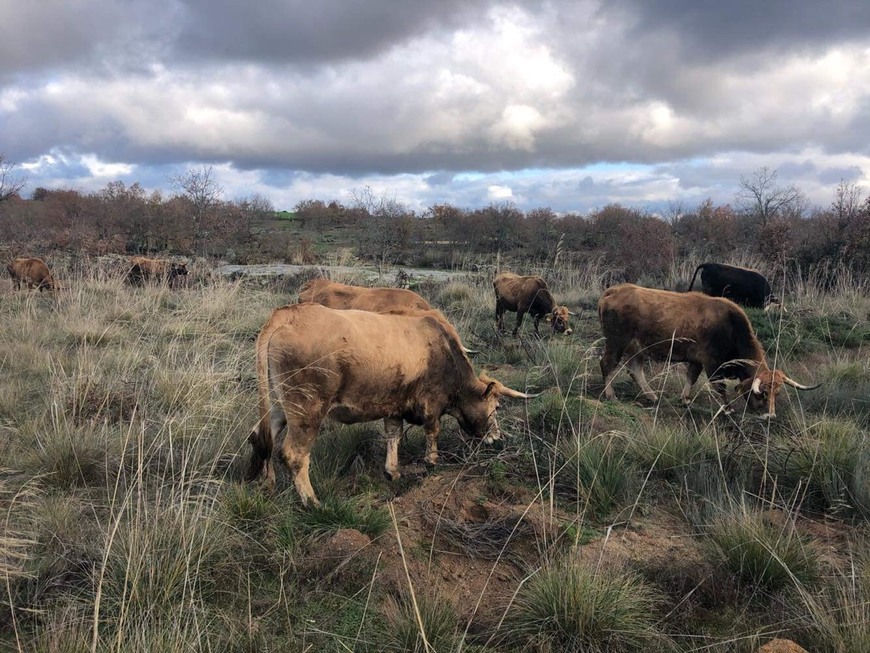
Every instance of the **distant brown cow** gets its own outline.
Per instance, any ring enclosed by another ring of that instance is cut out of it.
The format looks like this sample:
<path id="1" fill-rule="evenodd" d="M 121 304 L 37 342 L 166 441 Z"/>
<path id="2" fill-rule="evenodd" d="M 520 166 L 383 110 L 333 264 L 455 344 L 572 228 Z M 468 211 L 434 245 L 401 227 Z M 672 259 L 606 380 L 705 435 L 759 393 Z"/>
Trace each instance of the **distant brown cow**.
<path id="1" fill-rule="evenodd" d="M 6 266 L 16 290 L 20 290 L 22 282 L 26 284 L 28 289 L 32 289 L 36 286 L 41 291 L 45 289 L 52 290 L 56 289 L 57 285 L 44 261 L 38 258 L 18 257 L 11 262 Z"/>
<path id="2" fill-rule="evenodd" d="M 268 485 L 275 483 L 271 459 L 274 442 L 284 428 L 288 429 L 281 448 L 281 458 L 293 473 L 295 486 L 304 504 L 318 504 L 308 474 L 311 447 L 326 416 L 346 424 L 384 419 L 387 442 L 386 473 L 391 479 L 399 478 L 398 447 L 403 421 L 424 426 L 427 439 L 427 463 L 437 463 L 437 439 L 443 414 L 453 415 L 463 430 L 488 442 L 501 438 L 496 415 L 499 397 L 531 398 L 484 376 L 476 377 L 456 333 L 445 321 L 427 312 L 416 315 L 391 315 L 352 310 L 335 310 L 309 302 L 276 308 L 257 338 L 257 358 L 260 420 L 249 438 L 252 445 L 250 481 L 264 475 Z"/>
<path id="3" fill-rule="evenodd" d="M 612 383 L 622 357 L 627 357 L 627 369 L 648 400 L 655 401 L 657 396 L 648 385 L 643 372 L 644 359 L 687 363 L 686 381 L 682 393 L 683 403 L 690 403 L 691 391 L 701 372 L 705 373 L 728 407 L 724 379 L 738 379 L 738 394 L 746 396 L 748 408 L 754 411 L 765 411 L 764 418 L 775 418 L 775 401 L 784 383 L 803 391 L 818 387 L 801 385 L 788 377 L 780 370 L 771 370 L 766 363 L 764 351 L 744 311 L 730 300 L 710 297 L 699 292 L 679 293 L 624 284 L 606 290 L 599 301 L 599 316 L 606 343 L 600 363 L 607 399 L 614 399 Z"/>
<path id="4" fill-rule="evenodd" d="M 326 278 L 316 278 L 306 283 L 299 291 L 299 301 L 317 303 L 327 307 L 342 310 L 354 309 L 378 313 L 391 308 L 402 307 L 418 310 L 432 310 L 431 305 L 417 293 L 406 289 L 381 287 L 371 288 L 348 285 L 332 281 Z"/>
<path id="5" fill-rule="evenodd" d="M 512 334 L 516 336 L 526 313 L 530 313 L 534 318 L 534 327 L 537 334 L 539 321 L 543 316 L 552 326 L 553 332 L 560 332 L 570 335 L 572 331 L 568 324 L 569 316 L 574 314 L 566 308 L 556 304 L 543 278 L 536 276 L 521 276 L 506 272 L 498 275 L 493 282 L 496 298 L 496 318 L 498 331 L 504 331 L 504 311 L 517 312 L 516 325 Z"/>
<path id="6" fill-rule="evenodd" d="M 378 313 L 407 314 L 422 311 L 433 311 L 434 316 L 442 320 L 452 329 L 454 328 L 443 314 L 434 310 L 428 302 L 418 294 L 406 289 L 383 287 L 368 288 L 337 283 L 325 278 L 317 278 L 308 282 L 299 290 L 299 303 L 310 302 L 339 310 L 362 310 Z M 469 349 L 463 345 L 464 352 L 471 355 L 479 353 L 475 350 Z"/>
<path id="7" fill-rule="evenodd" d="M 141 285 L 148 281 L 165 282 L 171 287 L 175 287 L 178 277 L 189 275 L 186 264 L 173 262 L 163 259 L 155 259 L 139 256 L 132 256 L 130 260 L 130 268 L 127 275 L 128 281 L 134 285 Z"/>

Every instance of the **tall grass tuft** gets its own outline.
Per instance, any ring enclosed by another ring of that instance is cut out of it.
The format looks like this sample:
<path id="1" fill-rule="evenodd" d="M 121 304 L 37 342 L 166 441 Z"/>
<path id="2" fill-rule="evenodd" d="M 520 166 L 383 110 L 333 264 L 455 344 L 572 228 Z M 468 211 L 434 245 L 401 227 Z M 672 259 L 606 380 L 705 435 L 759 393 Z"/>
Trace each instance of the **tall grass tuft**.
<path id="1" fill-rule="evenodd" d="M 554 562 L 547 563 L 521 587 L 507 617 L 511 637 L 518 639 L 530 650 L 544 650 L 583 653 L 614 651 L 668 650 L 672 648 L 668 639 L 657 628 L 655 613 L 661 598 L 657 592 L 634 573 L 618 569 L 593 568 L 583 561 L 567 557 Z"/>
<path id="2" fill-rule="evenodd" d="M 751 587 L 763 589 L 772 592 L 795 586 L 811 586 L 819 577 L 819 552 L 805 537 L 801 536 L 790 522 L 774 523 L 766 514 L 743 505 L 737 505 L 716 519 L 709 527 L 706 544 L 709 559 L 715 565 L 723 565 L 732 575 Z"/>
<path id="3" fill-rule="evenodd" d="M 658 423 L 641 428 L 632 434 L 627 446 L 628 457 L 635 461 L 641 470 L 652 470 L 664 477 L 670 479 L 680 478 L 690 469 L 711 460 L 715 460 L 717 452 L 717 444 L 710 430 L 689 430 L 685 426 Z"/>
<path id="4" fill-rule="evenodd" d="M 459 627 L 459 620 L 454 607 L 437 592 L 430 594 L 420 592 L 416 594 L 416 605 L 410 596 L 404 595 L 397 597 L 387 596 L 381 609 L 385 622 L 384 638 L 388 644 L 387 650 L 401 651 L 411 653 L 452 653 L 461 651 L 463 639 L 462 631 Z"/>
<path id="5" fill-rule="evenodd" d="M 834 514 L 857 515 L 870 520 L 870 434 L 855 422 L 847 419 L 824 418 L 808 427 L 802 437 L 794 443 L 793 447 L 779 453 L 785 473 L 790 477 L 798 479 L 806 485 L 812 501 Z"/>
<path id="6" fill-rule="evenodd" d="M 619 435 L 610 433 L 589 439 L 582 435 L 569 438 L 558 445 L 557 466 L 555 485 L 560 495 L 573 502 L 584 513 L 601 518 L 611 515 L 630 504 L 637 481 L 637 470 L 625 453 L 622 439 Z"/>

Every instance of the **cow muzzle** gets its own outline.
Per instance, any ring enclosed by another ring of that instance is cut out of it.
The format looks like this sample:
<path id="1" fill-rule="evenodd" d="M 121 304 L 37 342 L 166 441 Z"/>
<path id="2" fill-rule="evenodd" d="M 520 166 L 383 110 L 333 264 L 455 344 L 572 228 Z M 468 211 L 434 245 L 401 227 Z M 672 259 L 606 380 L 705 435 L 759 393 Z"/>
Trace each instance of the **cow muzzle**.
<path id="1" fill-rule="evenodd" d="M 491 444 L 495 441 L 501 439 L 501 431 L 494 416 L 490 418 L 488 423 L 486 433 L 484 437 L 484 442 L 487 444 Z"/>

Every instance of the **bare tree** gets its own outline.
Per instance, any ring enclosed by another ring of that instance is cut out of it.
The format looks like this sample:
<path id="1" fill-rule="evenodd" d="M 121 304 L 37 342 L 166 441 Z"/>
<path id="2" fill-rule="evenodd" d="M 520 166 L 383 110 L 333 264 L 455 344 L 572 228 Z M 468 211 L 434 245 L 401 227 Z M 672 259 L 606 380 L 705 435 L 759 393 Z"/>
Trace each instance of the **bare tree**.
<path id="1" fill-rule="evenodd" d="M 736 197 L 737 205 L 744 211 L 758 220 L 762 226 L 766 225 L 771 218 L 785 214 L 800 215 L 806 206 L 807 202 L 805 195 L 795 186 L 782 187 L 777 185 L 777 170 L 772 170 L 765 166 L 756 170 L 750 178 L 740 176 L 740 190 Z"/>
<path id="2" fill-rule="evenodd" d="M 26 179 L 15 172 L 19 164 L 10 161 L 2 154 L 0 154 L 0 204 L 15 196 L 21 191 L 26 184 Z"/>
<path id="3" fill-rule="evenodd" d="M 842 179 L 841 180 L 835 191 L 835 196 L 830 208 L 841 221 L 848 221 L 855 217 L 861 208 L 861 197 L 863 190 L 861 186 L 854 182 L 848 182 Z"/>
<path id="4" fill-rule="evenodd" d="M 351 193 L 354 201 L 353 208 L 365 222 L 360 243 L 360 252 L 363 257 L 376 259 L 383 270 L 389 264 L 394 262 L 400 251 L 408 245 L 411 229 L 411 215 L 407 209 L 395 199 L 386 195 L 376 196 L 371 187 L 367 186 L 361 189 L 353 189 Z"/>
<path id="5" fill-rule="evenodd" d="M 212 166 L 204 166 L 193 168 L 169 178 L 170 183 L 180 196 L 185 197 L 190 203 L 192 208 L 194 227 L 194 239 L 198 242 L 202 241 L 207 235 L 202 230 L 204 218 L 207 212 L 219 203 L 224 189 L 217 182 Z"/>

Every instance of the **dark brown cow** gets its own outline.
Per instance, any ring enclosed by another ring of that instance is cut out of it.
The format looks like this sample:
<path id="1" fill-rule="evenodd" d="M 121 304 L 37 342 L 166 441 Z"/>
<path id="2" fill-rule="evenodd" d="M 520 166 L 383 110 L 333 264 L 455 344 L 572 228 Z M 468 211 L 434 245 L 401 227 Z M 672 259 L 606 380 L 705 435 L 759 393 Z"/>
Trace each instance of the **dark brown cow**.
<path id="1" fill-rule="evenodd" d="M 39 288 L 40 292 L 45 289 L 52 290 L 57 289 L 57 285 L 44 261 L 38 258 L 19 257 L 8 263 L 7 268 L 15 289 L 20 290 L 22 282 L 26 284 L 28 289 Z"/>
<path id="2" fill-rule="evenodd" d="M 572 331 L 568 324 L 569 315 L 574 315 L 567 308 L 556 304 L 543 278 L 536 276 L 521 276 L 506 272 L 498 275 L 493 282 L 496 298 L 496 318 L 498 331 L 504 331 L 504 311 L 517 312 L 516 325 L 512 334 L 516 336 L 525 314 L 530 313 L 534 318 L 534 331 L 538 334 L 538 325 L 541 317 L 545 317 L 546 321 L 551 323 L 553 332 L 560 332 L 570 335 Z"/>
<path id="3" fill-rule="evenodd" d="M 132 256 L 130 260 L 130 268 L 127 275 L 128 281 L 134 285 L 142 285 L 148 281 L 165 282 L 171 287 L 175 287 L 178 277 L 189 275 L 186 264 L 173 262 L 163 259 L 155 259 L 139 256 Z"/>
<path id="4" fill-rule="evenodd" d="M 287 427 L 280 455 L 294 475 L 294 483 L 303 503 L 319 505 L 309 480 L 310 451 L 323 420 L 328 416 L 346 425 L 384 418 L 387 441 L 386 474 L 393 479 L 399 478 L 398 449 L 403 420 L 424 427 L 427 439 L 427 463 L 436 464 L 440 419 L 445 413 L 454 416 L 463 430 L 488 442 L 501 438 L 495 415 L 500 397 L 528 398 L 534 396 L 518 392 L 486 377 L 476 377 L 456 333 L 445 321 L 426 311 L 417 315 L 391 315 L 352 310 L 335 310 L 313 303 L 303 303 L 277 308 L 258 335 L 257 348 L 260 420 L 249 438 L 252 445 L 250 481 L 264 475 L 268 485 L 275 484 L 271 458 L 275 438 Z"/>
<path id="5" fill-rule="evenodd" d="M 406 289 L 381 287 L 373 288 L 359 287 L 335 282 L 325 278 L 316 278 L 306 283 L 299 291 L 299 301 L 317 303 L 327 307 L 342 310 L 353 309 L 379 313 L 397 307 L 405 307 L 416 310 L 432 310 L 431 305 L 418 294 Z"/>
<path id="6" fill-rule="evenodd" d="M 691 390 L 702 371 L 706 372 L 708 379 L 718 391 L 724 404 L 728 406 L 724 379 L 739 380 L 738 393 L 746 396 L 749 410 L 765 411 L 764 417 L 775 418 L 775 400 L 784 383 L 804 391 L 818 386 L 804 386 L 792 380 L 779 370 L 771 370 L 766 363 L 764 351 L 744 311 L 730 300 L 710 297 L 697 292 L 678 293 L 624 284 L 606 290 L 598 304 L 600 321 L 606 342 L 604 353 L 600 361 L 607 399 L 614 399 L 612 382 L 622 358 L 626 355 L 628 370 L 648 400 L 655 401 L 657 396 L 648 385 L 643 372 L 644 359 L 687 363 L 686 381 L 682 393 L 683 403 L 690 403 Z"/>

